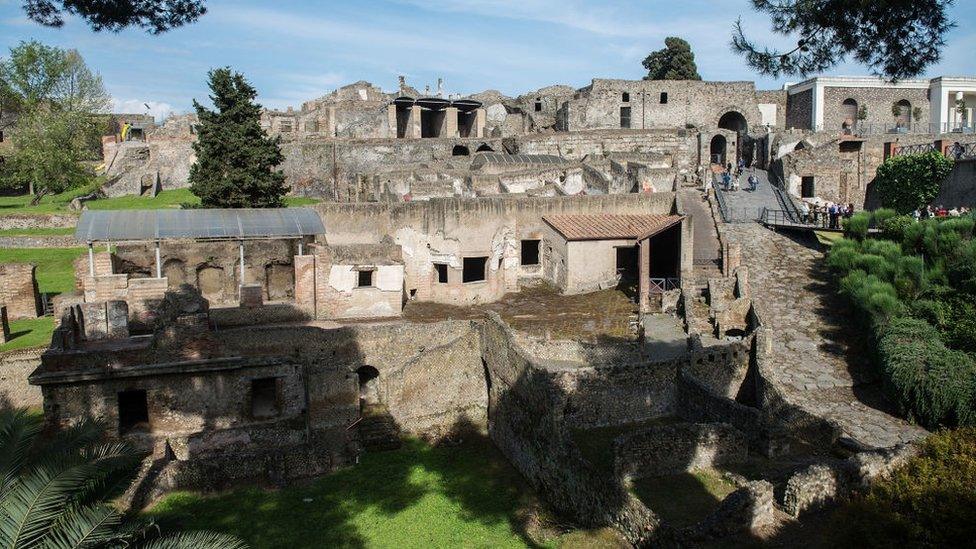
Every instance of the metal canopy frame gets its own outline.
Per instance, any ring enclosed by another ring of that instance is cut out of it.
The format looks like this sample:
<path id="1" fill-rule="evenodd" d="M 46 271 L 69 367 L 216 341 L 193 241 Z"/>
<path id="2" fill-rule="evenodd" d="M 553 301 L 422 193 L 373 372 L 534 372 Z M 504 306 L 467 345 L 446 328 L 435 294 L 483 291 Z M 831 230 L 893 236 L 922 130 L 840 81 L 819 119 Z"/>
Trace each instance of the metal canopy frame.
<path id="1" fill-rule="evenodd" d="M 160 244 L 164 240 L 181 240 L 239 242 L 240 280 L 243 285 L 245 264 L 244 241 L 298 239 L 298 255 L 303 255 L 303 238 L 326 233 L 321 219 L 315 211 L 307 208 L 278 208 L 274 209 L 211 209 L 86 211 L 82 213 L 75 231 L 75 239 L 88 244 L 89 274 L 94 277 L 94 243 L 153 243 L 155 248 L 156 278 L 162 278 L 162 270 Z"/>

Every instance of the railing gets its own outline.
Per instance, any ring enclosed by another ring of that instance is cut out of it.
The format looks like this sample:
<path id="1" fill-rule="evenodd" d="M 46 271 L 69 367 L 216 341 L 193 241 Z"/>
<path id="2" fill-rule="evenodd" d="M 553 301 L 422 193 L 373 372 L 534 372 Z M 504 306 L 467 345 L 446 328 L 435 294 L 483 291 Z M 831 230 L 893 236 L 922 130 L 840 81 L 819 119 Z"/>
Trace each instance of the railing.
<path id="1" fill-rule="evenodd" d="M 956 160 L 967 160 L 976 158 L 976 142 L 972 142 L 970 143 L 960 143 L 962 149 L 958 150 L 954 150 L 954 145 L 949 146 L 946 152 L 946 155 Z"/>
<path id="2" fill-rule="evenodd" d="M 833 229 L 838 230 L 842 228 L 842 222 L 843 216 L 837 216 L 835 219 L 836 226 L 831 225 L 829 215 L 818 211 L 812 211 L 805 217 L 801 215 L 794 219 L 792 219 L 788 211 L 782 210 L 772 210 L 764 208 L 759 219 L 763 224 L 768 225 L 798 227 L 816 229 Z"/>
<path id="3" fill-rule="evenodd" d="M 649 294 L 660 294 L 672 290 L 680 289 L 680 278 L 652 278 L 649 279 L 650 284 L 649 289 Z"/>
<path id="4" fill-rule="evenodd" d="M 922 154 L 934 151 L 938 151 L 938 149 L 934 143 L 925 143 L 921 144 L 917 144 L 901 146 L 894 148 L 892 152 L 892 156 L 900 156 Z"/>
<path id="5" fill-rule="evenodd" d="M 785 184 L 776 173 L 768 170 L 767 174 L 771 187 L 778 202 L 783 209 L 790 217 L 792 221 L 799 221 L 801 216 L 800 212 L 785 186 Z"/>

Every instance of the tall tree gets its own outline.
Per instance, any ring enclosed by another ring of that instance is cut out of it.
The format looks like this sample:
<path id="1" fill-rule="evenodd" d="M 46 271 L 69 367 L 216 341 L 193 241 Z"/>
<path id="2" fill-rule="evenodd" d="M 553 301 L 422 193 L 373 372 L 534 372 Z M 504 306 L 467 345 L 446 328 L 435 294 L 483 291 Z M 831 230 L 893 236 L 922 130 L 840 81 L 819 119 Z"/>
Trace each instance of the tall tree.
<path id="1" fill-rule="evenodd" d="M 109 107 L 109 99 L 100 77 L 89 69 L 78 52 L 44 45 L 35 41 L 21 43 L 10 50 L 9 57 L 0 61 L 0 119 L 5 126 L 15 125 L 11 138 L 13 148 L 0 173 L 0 186 L 21 188 L 27 187 L 36 200 L 49 192 L 58 192 L 83 184 L 91 175 L 81 162 L 95 159 L 94 147 L 103 127 L 102 113 Z"/>
<path id="2" fill-rule="evenodd" d="M 243 549 L 245 545 L 235 538 L 210 532 L 185 532 L 161 536 L 155 524 L 121 515 L 111 504 L 112 500 L 122 494 L 136 476 L 142 456 L 125 443 L 104 441 L 104 427 L 91 421 L 84 421 L 51 435 L 43 432 L 42 417 L 19 410 L 0 410 L 0 546 L 12 549 L 44 547 L 57 548 L 98 548 L 121 547 L 153 549 Z"/>
<path id="3" fill-rule="evenodd" d="M 940 59 L 945 33 L 956 25 L 946 15 L 947 8 L 953 4 L 953 0 L 752 0 L 754 10 L 771 16 L 772 32 L 797 39 L 796 47 L 786 52 L 758 46 L 746 37 L 740 20 L 736 23 L 731 44 L 733 51 L 744 56 L 748 64 L 760 73 L 776 77 L 783 75 L 806 75 L 823 71 L 842 63 L 848 56 L 870 68 L 874 74 L 894 80 L 917 76 Z"/>
<path id="4" fill-rule="evenodd" d="M 209 71 L 209 86 L 212 92 L 211 99 L 217 110 L 212 111 L 193 101 L 199 119 L 198 140 L 193 144 L 197 160 L 191 168 L 189 178 L 191 191 L 200 198 L 204 207 L 244 208 L 249 207 L 281 207 L 287 190 L 283 174 L 272 170 L 284 160 L 279 147 L 280 137 L 269 138 L 260 127 L 261 106 L 255 103 L 256 91 L 240 73 L 233 73 L 228 67 Z"/>
<path id="5" fill-rule="evenodd" d="M 701 80 L 694 58 L 694 54 L 688 42 L 678 37 L 666 37 L 665 42 L 665 48 L 653 52 L 645 58 L 642 64 L 649 71 L 644 80 Z"/>
<path id="6" fill-rule="evenodd" d="M 24 0 L 24 8 L 29 18 L 45 26 L 60 27 L 64 25 L 64 14 L 76 15 L 84 19 L 94 31 L 108 30 L 116 32 L 131 26 L 141 27 L 151 34 L 158 34 L 195 21 L 207 11 L 203 0 Z"/>

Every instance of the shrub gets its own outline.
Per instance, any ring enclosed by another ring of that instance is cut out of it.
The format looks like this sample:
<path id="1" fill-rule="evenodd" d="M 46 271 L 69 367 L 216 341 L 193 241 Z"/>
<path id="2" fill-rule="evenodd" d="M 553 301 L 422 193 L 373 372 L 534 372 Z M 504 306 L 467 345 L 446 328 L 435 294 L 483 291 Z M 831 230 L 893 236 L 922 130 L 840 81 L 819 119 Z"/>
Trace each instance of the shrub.
<path id="1" fill-rule="evenodd" d="M 855 258 L 854 263 L 855 268 L 863 270 L 867 273 L 876 276 L 880 279 L 886 281 L 892 281 L 897 270 L 897 266 L 880 255 L 862 253 Z"/>
<path id="2" fill-rule="evenodd" d="M 877 227 L 881 227 L 885 221 L 894 217 L 898 216 L 898 214 L 895 210 L 888 208 L 880 208 L 873 211 L 871 215 L 873 224 Z"/>
<path id="3" fill-rule="evenodd" d="M 857 240 L 864 240 L 867 236 L 870 225 L 871 217 L 869 213 L 865 212 L 858 212 L 851 217 L 843 220 L 842 224 L 846 235 Z"/>
<path id="4" fill-rule="evenodd" d="M 932 325 L 940 328 L 945 324 L 949 314 L 946 307 L 943 302 L 934 300 L 920 299 L 911 303 L 911 311 L 912 315 L 927 322 Z"/>
<path id="5" fill-rule="evenodd" d="M 954 162 L 936 150 L 921 154 L 889 157 L 878 169 L 873 183 L 884 207 L 893 209 L 900 213 L 909 213 L 930 203 L 938 194 L 941 185 L 951 172 Z"/>
<path id="6" fill-rule="evenodd" d="M 895 471 L 887 478 L 876 482 L 867 493 L 856 497 L 842 508 L 832 517 L 829 530 L 833 535 L 831 546 L 840 547 L 970 547 L 976 533 L 976 429 L 964 428 L 930 435 L 921 445 L 920 454 Z"/>
<path id="7" fill-rule="evenodd" d="M 828 267 L 840 274 L 845 274 L 851 271 L 854 267 L 854 263 L 856 259 L 860 254 L 856 249 L 849 247 L 838 247 L 836 243 L 831 249 L 827 259 Z"/>
<path id="8" fill-rule="evenodd" d="M 906 415 L 930 429 L 941 427 L 969 424 L 973 418 L 973 390 L 976 368 L 971 357 L 965 353 L 948 349 L 942 342 L 938 330 L 925 321 L 915 318 L 894 318 L 885 326 L 880 329 L 878 349 L 886 391 L 890 397 Z"/>
<path id="9" fill-rule="evenodd" d="M 904 241 L 906 233 L 909 227 L 916 224 L 915 220 L 910 215 L 897 215 L 883 220 L 878 225 L 882 232 L 882 237 L 899 243 Z"/>

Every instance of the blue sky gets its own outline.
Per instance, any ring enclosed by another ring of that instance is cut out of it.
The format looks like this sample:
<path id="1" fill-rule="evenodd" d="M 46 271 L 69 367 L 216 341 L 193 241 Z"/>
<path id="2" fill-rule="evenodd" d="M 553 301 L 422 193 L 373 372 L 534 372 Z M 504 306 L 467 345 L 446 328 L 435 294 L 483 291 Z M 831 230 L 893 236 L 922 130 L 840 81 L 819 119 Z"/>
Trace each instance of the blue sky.
<path id="1" fill-rule="evenodd" d="M 727 48 L 733 22 L 740 14 L 750 35 L 780 46 L 785 40 L 768 35 L 768 20 L 752 12 L 748 0 L 607 0 L 586 2 L 575 0 L 361 0 L 354 2 L 295 0 L 208 0 L 209 13 L 196 23 L 155 37 L 136 30 L 114 33 L 94 33 L 80 21 L 70 19 L 63 29 L 46 29 L 25 19 L 20 0 L 0 0 L 0 56 L 19 41 L 32 39 L 79 50 L 90 66 L 100 73 L 119 110 L 144 113 L 147 102 L 157 116 L 190 110 L 192 99 L 207 100 L 206 71 L 212 67 L 228 65 L 244 73 L 259 90 L 259 102 L 270 107 L 296 106 L 350 82 L 366 80 L 393 91 L 400 73 L 418 90 L 442 76 L 448 92 L 471 93 L 492 88 L 513 96 L 555 83 L 584 86 L 594 77 L 639 79 L 644 73 L 640 63 L 648 52 L 662 47 L 665 36 L 680 35 L 691 42 L 702 77 L 711 80 L 755 80 L 762 89 L 778 88 L 785 82 L 758 76 Z M 963 24 L 948 35 L 944 58 L 929 74 L 972 75 L 976 32 Z M 976 1 L 961 0 L 951 9 L 953 18 L 961 22 L 976 20 Z M 867 74 L 864 68 L 851 64 L 839 67 L 829 74 Z"/>

